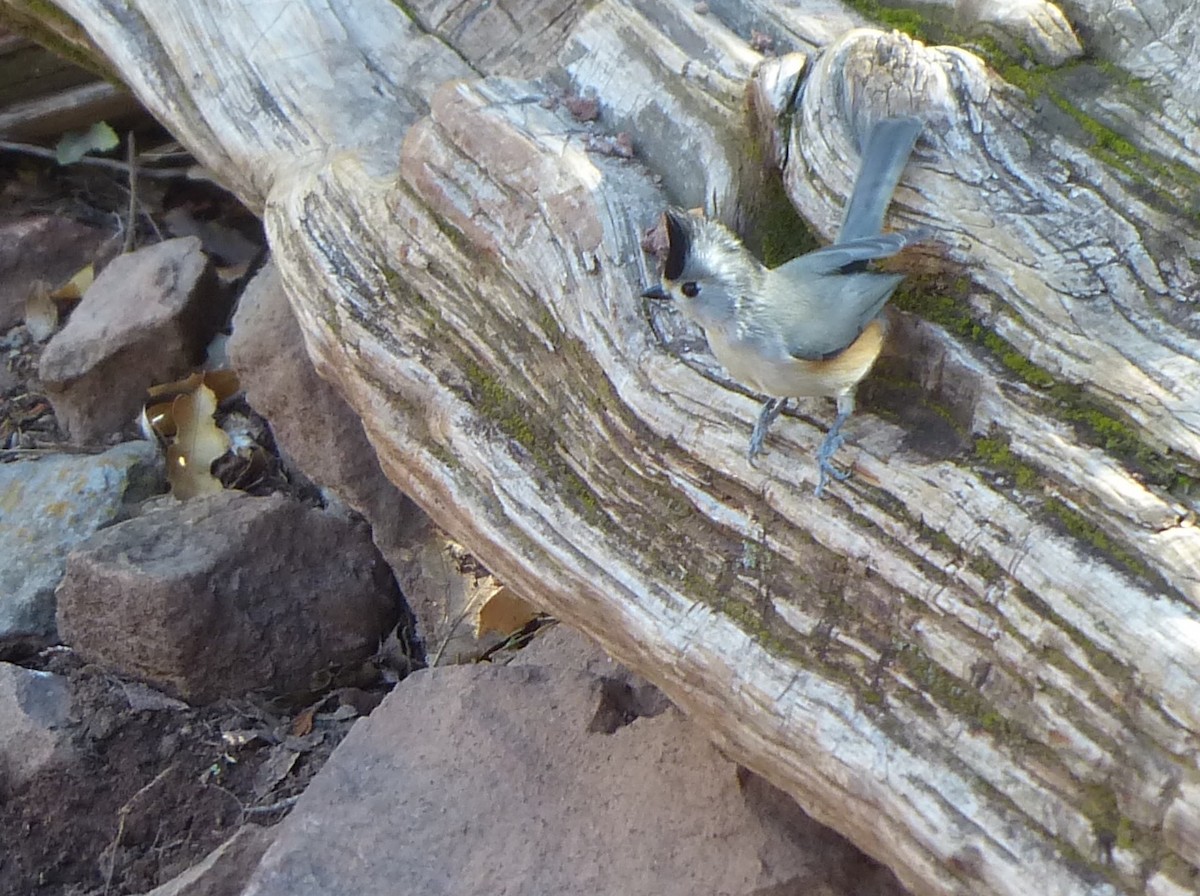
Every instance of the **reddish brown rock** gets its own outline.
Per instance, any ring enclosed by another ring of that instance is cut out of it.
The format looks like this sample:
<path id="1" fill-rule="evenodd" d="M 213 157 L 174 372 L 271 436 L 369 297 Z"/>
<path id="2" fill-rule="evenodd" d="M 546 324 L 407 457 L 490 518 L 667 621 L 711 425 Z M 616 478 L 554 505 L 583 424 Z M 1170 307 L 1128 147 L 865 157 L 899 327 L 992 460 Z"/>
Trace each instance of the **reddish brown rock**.
<path id="1" fill-rule="evenodd" d="M 63 328 L 51 338 L 40 360 L 39 374 L 61 425 L 75 442 L 95 442 L 133 421 L 145 400 L 147 387 L 158 382 L 168 382 L 185 374 L 202 360 L 205 348 L 228 314 L 228 302 L 220 297 L 212 270 L 197 238 L 189 237 L 163 242 L 114 259 L 89 288 Z"/>
<path id="2" fill-rule="evenodd" d="M 334 388 L 317 374 L 305 350 L 302 332 L 295 319 L 274 264 L 268 263 L 245 289 L 239 301 L 228 346 L 230 359 L 244 386 L 248 402 L 270 422 L 277 442 L 289 460 L 320 486 L 331 490 L 370 521 L 378 545 L 390 562 L 394 562 L 395 545 L 402 540 L 401 531 L 410 516 L 425 517 L 385 476 L 356 414 Z"/>
<path id="3" fill-rule="evenodd" d="M 501 667 L 479 664 L 422 670 L 400 684 L 372 715 L 355 726 L 305 792 L 247 885 L 243 896 L 315 896 L 332 892 L 379 896 L 401 892 L 437 896 L 588 894 L 592 896 L 673 896 L 808 893 L 824 896 L 900 896 L 903 892 L 888 872 L 802 813 L 792 800 L 724 758 L 675 710 L 629 722 L 606 679 L 588 673 L 537 666 Z"/>
<path id="4" fill-rule="evenodd" d="M 418 632 L 431 656 L 440 650 L 443 659 L 478 656 L 469 619 L 463 613 L 471 576 L 457 570 L 449 540 L 433 526 L 427 516 L 386 478 L 358 417 L 333 386 L 318 376 L 304 348 L 302 332 L 293 315 L 276 267 L 268 262 L 246 288 L 239 301 L 228 346 L 229 355 L 252 406 L 270 421 L 276 443 L 290 462 L 322 488 L 328 490 L 365 517 L 371 526 L 373 539 L 393 569 L 417 621 Z"/>
<path id="5" fill-rule="evenodd" d="M 88 264 L 101 264 L 109 259 L 118 246 L 115 235 L 60 215 L 39 214 L 0 222 L 0 333 L 24 320 L 26 302 L 37 281 L 42 281 L 55 289 Z"/>
<path id="6" fill-rule="evenodd" d="M 399 597 L 391 574 L 360 523 L 276 496 L 256 498 L 232 491 L 160 509 L 101 531 L 80 544 L 68 557 L 66 574 L 57 592 L 59 633 L 84 659 L 147 682 L 193 703 L 263 689 L 284 693 L 309 689 L 313 675 L 334 665 L 356 662 L 371 654 L 398 617 Z"/>

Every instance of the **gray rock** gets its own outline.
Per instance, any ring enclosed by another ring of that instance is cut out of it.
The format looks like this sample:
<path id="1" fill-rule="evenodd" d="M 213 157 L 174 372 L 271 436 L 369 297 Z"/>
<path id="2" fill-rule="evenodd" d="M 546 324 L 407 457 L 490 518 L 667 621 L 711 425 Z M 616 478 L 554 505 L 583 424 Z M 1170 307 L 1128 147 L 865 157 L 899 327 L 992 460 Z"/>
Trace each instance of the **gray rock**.
<path id="1" fill-rule="evenodd" d="M 171 880 L 148 892 L 143 896 L 238 896 L 245 882 L 265 851 L 274 840 L 275 829 L 252 824 L 242 825 L 235 834 L 207 855 L 203 860 Z"/>
<path id="2" fill-rule="evenodd" d="M 87 660 L 146 682 L 194 704 L 265 688 L 277 693 L 308 690 L 314 675 L 334 665 L 358 662 L 372 653 L 397 617 L 399 601 L 395 583 L 362 524 L 279 497 L 256 498 L 232 491 L 152 511 L 98 533 L 72 551 L 58 594 L 58 624 L 61 637 Z"/>
<path id="3" fill-rule="evenodd" d="M 75 442 L 95 442 L 127 425 L 137 415 L 146 397 L 146 388 L 157 382 L 168 382 L 188 373 L 203 357 L 204 348 L 228 315 L 228 302 L 219 297 L 215 277 L 196 237 L 188 237 L 163 242 L 114 259 L 95 280 L 63 328 L 50 339 L 40 360 L 39 373 L 60 424 Z"/>
<path id="4" fill-rule="evenodd" d="M 148 442 L 128 442 L 97 455 L 55 455 L 0 465 L 0 561 L 0 644 L 25 638 L 53 639 L 55 631 L 54 590 L 62 577 L 68 551 L 95 531 L 127 516 L 127 506 L 165 488 L 163 469 L 156 446 Z"/>
<path id="5" fill-rule="evenodd" d="M 11 794 L 20 790 L 41 771 L 56 765 L 66 765 L 74 755 L 68 730 L 70 706 L 70 698 L 66 679 L 50 673 L 30 670 L 0 662 L 0 793 Z"/>
<path id="6" fill-rule="evenodd" d="M 44 214 L 0 222 L 0 333 L 24 320 L 26 302 L 37 280 L 56 288 L 89 263 L 103 264 L 119 247 L 119 243 L 106 231 L 83 224 L 60 215 Z"/>
<path id="7" fill-rule="evenodd" d="M 302 796 L 244 890 L 244 896 L 383 896 L 401 892 L 435 896 L 538 896 L 579 892 L 595 896 L 694 896 L 698 894 L 901 894 L 893 879 L 840 838 L 809 819 L 785 796 L 726 760 L 675 710 L 612 729 L 595 721 L 613 717 L 603 681 L 589 674 L 535 666 L 500 667 L 481 665 L 434 668 L 414 674 L 352 730 Z"/>

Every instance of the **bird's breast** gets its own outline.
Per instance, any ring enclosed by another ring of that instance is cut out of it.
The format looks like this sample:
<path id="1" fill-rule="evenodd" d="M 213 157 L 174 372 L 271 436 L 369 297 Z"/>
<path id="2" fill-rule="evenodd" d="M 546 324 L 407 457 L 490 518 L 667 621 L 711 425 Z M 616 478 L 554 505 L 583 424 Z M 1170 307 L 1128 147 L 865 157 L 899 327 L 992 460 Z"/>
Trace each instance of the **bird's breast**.
<path id="1" fill-rule="evenodd" d="M 882 349 L 886 328 L 882 320 L 874 320 L 868 324 L 853 343 L 834 357 L 824 360 L 804 360 L 787 355 L 780 340 L 741 335 L 724 328 L 715 327 L 706 331 L 709 344 L 716 358 L 734 379 L 757 392 L 774 397 L 836 397 L 848 393 L 866 376 Z"/>

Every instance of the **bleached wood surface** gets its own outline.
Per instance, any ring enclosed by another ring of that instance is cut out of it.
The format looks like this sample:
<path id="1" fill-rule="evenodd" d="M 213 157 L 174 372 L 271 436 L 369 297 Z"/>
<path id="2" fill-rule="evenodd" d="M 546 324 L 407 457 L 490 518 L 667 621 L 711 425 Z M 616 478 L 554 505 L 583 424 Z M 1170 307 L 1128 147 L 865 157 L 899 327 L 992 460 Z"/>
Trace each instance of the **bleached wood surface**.
<path id="1" fill-rule="evenodd" d="M 1109 114 L 1144 159 L 1140 174 L 1098 159 L 1078 121 L 1006 85 L 968 52 L 850 28 L 863 21 L 833 6 L 711 2 L 704 16 L 689 2 L 406 3 L 416 22 L 384 0 L 170 4 L 155 0 L 58 0 L 150 109 L 263 218 L 314 360 L 360 413 L 388 474 L 511 586 L 597 638 L 660 685 L 728 750 L 890 866 L 918 894 L 1192 893 L 1200 866 L 1200 573 L 1194 495 L 1149 483 L 1073 428 L 1057 392 L 1018 380 L 993 353 L 910 316 L 900 321 L 886 369 L 910 377 L 905 402 L 939 408 L 924 418 L 868 400 L 839 456 L 856 474 L 816 502 L 813 452 L 832 413 L 818 402 L 778 422 L 756 468 L 743 459 L 757 401 L 723 382 L 696 338 L 665 311 L 647 319 L 637 295 L 653 275 L 638 243 L 663 204 L 702 205 L 753 229 L 762 153 L 786 146 L 787 190 L 820 232 L 830 235 L 853 176 L 856 134 L 883 112 L 918 112 L 930 125 L 893 207 L 893 223 L 933 225 L 942 237 L 910 260 L 936 283 L 962 282 L 962 307 L 1061 383 L 1079 384 L 1133 422 L 1129 430 L 1191 472 L 1200 460 L 1200 353 L 1193 181 L 1171 179 L 1157 156 L 1192 166 L 1198 134 L 1173 86 L 1195 71 L 1194 12 L 1181 0 L 1153 7 L 1159 28 L 1122 18 L 1120 4 L 1068 5 L 1099 53 L 1149 79 L 1068 100 Z M 784 96 L 757 67 L 763 40 L 810 53 L 790 133 L 751 135 L 772 114 L 748 112 L 746 94 Z M 603 111 L 598 125 L 576 120 L 555 96 L 594 91 Z M 970 442 L 980 435 L 1011 443 L 1007 470 L 988 469 Z M 622 159 L 622 130 L 637 152 Z"/>

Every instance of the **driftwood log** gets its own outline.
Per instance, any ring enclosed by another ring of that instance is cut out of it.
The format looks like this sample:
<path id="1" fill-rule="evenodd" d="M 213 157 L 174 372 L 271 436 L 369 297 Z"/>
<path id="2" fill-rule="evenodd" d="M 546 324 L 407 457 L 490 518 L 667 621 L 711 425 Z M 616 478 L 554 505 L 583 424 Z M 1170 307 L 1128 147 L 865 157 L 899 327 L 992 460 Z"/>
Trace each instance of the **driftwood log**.
<path id="1" fill-rule="evenodd" d="M 55 29 L 66 15 L 151 111 L 263 219 L 313 361 L 358 411 L 388 475 L 509 584 L 657 682 L 734 757 L 792 793 L 810 812 L 889 865 L 916 894 L 1188 894 L 1200 890 L 1200 533 L 1195 524 L 1200 456 L 1200 251 L 1197 9 L 1189 0 L 1153 4 L 1019 2 L 993 22 L 973 3 L 946 4 L 946 21 L 993 55 L 859 27 L 867 21 L 830 3 L 516 0 L 502 2 L 295 0 L 285 3 L 53 0 Z M 656 275 L 641 238 L 665 204 L 702 207 L 738 227 L 763 252 L 800 227 L 780 188 L 820 236 L 831 236 L 854 174 L 857 140 L 874 117 L 917 113 L 929 123 L 893 205 L 891 224 L 933 226 L 939 238 L 907 258 L 912 276 L 887 356 L 866 385 L 839 458 L 855 475 L 815 501 L 815 451 L 833 408 L 816 401 L 779 420 L 756 467 L 743 454 L 758 400 L 728 381 L 670 309 L 647 311 L 636 296 Z M 0 8 L 36 19 L 42 3 L 0 0 Z M 1050 70 L 1034 63 L 1076 57 L 1083 46 L 1091 61 Z"/>

